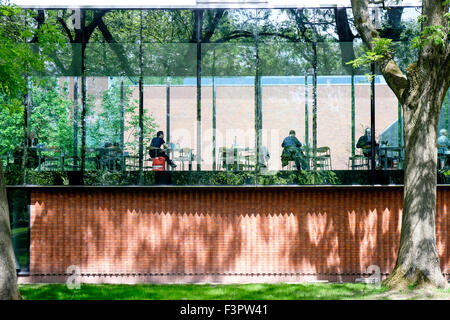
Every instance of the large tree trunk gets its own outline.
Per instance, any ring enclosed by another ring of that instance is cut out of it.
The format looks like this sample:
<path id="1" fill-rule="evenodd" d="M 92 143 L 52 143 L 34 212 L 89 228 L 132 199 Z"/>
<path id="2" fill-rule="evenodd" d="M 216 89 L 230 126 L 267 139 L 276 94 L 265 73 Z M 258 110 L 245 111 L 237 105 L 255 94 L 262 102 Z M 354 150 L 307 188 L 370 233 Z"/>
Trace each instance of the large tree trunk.
<path id="1" fill-rule="evenodd" d="M 17 285 L 17 281 L 16 268 L 11 236 L 9 213 L 5 182 L 3 174 L 2 164 L 0 162 L 0 299 L 3 300 L 20 299 L 20 296 Z"/>
<path id="2" fill-rule="evenodd" d="M 436 247 L 436 237 L 435 226 L 436 204 L 437 158 L 437 150 L 436 145 L 439 114 L 440 110 L 441 90 L 432 85 L 435 79 L 430 79 L 414 89 L 421 94 L 412 94 L 411 96 L 416 98 L 408 100 L 409 104 L 403 106 L 404 119 L 405 153 L 405 165 L 404 198 L 402 222 L 400 245 L 396 265 L 393 271 L 383 283 L 392 289 L 404 289 L 410 286 L 418 287 L 435 286 L 443 288 L 447 283 L 441 272 L 439 259 Z M 427 77 L 432 78 L 428 72 Z"/>
<path id="3" fill-rule="evenodd" d="M 402 289 L 410 286 L 419 287 L 429 286 L 446 287 L 447 283 L 441 272 L 436 246 L 435 218 L 436 214 L 437 152 L 436 142 L 439 115 L 444 96 L 450 86 L 450 47 L 448 43 L 448 23 L 445 15 L 449 9 L 449 5 L 440 0 L 423 0 L 422 5 L 422 14 L 425 18 L 421 23 L 420 49 L 417 61 L 407 67 L 405 76 L 392 57 L 392 51 L 384 51 L 381 58 L 376 61 L 387 83 L 403 106 L 405 150 L 405 165 L 404 198 L 401 237 L 395 269 L 383 283 L 392 289 Z M 373 25 L 369 12 L 369 0 L 351 0 L 355 23 L 362 40 L 373 51 L 379 34 Z M 443 36 L 441 45 L 424 35 L 430 32 L 437 38 Z M 441 30 L 442 34 L 434 31 Z"/>

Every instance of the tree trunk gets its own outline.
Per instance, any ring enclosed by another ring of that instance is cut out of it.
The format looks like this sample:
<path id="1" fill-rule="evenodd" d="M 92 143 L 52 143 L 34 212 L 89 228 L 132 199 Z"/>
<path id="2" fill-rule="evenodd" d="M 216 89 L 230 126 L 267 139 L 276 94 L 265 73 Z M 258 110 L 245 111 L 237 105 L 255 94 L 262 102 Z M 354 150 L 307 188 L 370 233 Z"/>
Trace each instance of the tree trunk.
<path id="1" fill-rule="evenodd" d="M 436 237 L 435 226 L 436 204 L 437 158 L 437 149 L 436 145 L 441 96 L 441 90 L 433 86 L 432 79 L 425 84 L 417 85 L 413 91 L 421 93 L 410 95 L 418 98 L 409 99 L 409 103 L 403 106 L 404 119 L 405 155 L 405 166 L 404 197 L 402 223 L 400 245 L 396 265 L 393 271 L 383 283 L 392 289 L 404 289 L 410 287 L 446 287 L 447 283 L 441 272 L 439 259 L 436 247 Z"/>
<path id="2" fill-rule="evenodd" d="M 5 182 L 3 174 L 2 164 L 0 162 L 0 300 L 13 300 L 20 299 L 20 296 L 17 285 L 17 280 L 15 260 L 11 237 L 11 233 L 9 217 L 9 213 Z"/>

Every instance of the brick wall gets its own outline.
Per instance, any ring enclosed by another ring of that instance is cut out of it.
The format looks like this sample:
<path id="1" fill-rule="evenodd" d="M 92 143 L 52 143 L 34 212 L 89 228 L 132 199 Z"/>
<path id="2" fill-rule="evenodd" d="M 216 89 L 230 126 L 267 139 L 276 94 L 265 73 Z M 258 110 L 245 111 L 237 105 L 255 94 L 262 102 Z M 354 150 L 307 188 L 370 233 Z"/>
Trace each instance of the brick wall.
<path id="1" fill-rule="evenodd" d="M 48 191 L 33 191 L 31 195 L 30 222 L 31 228 L 30 275 L 36 277 L 47 275 L 45 282 L 52 281 L 51 276 L 64 276 L 69 265 L 77 265 L 84 276 L 95 282 L 107 280 L 101 277 L 115 276 L 116 282 L 129 282 L 130 276 L 136 282 L 144 281 L 157 282 L 221 282 L 300 281 L 305 278 L 328 280 L 351 280 L 366 273 L 368 265 L 378 265 L 384 275 L 391 272 L 394 265 L 398 248 L 402 205 L 402 187 L 317 187 L 299 188 L 255 188 L 103 189 L 59 189 Z M 450 196 L 450 188 L 438 187 L 436 216 L 437 245 L 443 272 L 449 274 L 448 200 Z"/>

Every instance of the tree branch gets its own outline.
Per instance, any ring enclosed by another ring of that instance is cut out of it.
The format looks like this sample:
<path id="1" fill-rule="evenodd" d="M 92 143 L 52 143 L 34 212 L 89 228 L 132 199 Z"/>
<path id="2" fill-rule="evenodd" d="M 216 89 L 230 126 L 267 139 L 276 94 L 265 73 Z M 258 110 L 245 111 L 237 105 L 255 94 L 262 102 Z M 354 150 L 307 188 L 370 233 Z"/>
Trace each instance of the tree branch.
<path id="1" fill-rule="evenodd" d="M 223 15 L 225 11 L 224 9 L 219 9 L 215 14 L 213 19 L 209 21 L 209 22 L 203 37 L 202 42 L 209 42 L 215 31 L 219 22 L 223 16 Z"/>
<path id="2" fill-rule="evenodd" d="M 51 51 L 48 55 L 51 57 L 55 64 L 58 69 L 62 71 L 62 74 L 64 74 L 68 73 L 68 71 L 64 66 L 64 65 L 59 58 L 58 55 L 52 52 Z"/>
<path id="3" fill-rule="evenodd" d="M 129 67 L 129 63 L 124 51 L 122 45 L 118 44 L 101 18 L 100 19 L 97 24 L 99 29 L 102 34 L 104 38 L 110 46 L 110 48 L 114 51 L 122 66 L 127 75 L 132 75 L 133 73 Z"/>
<path id="4" fill-rule="evenodd" d="M 67 25 L 65 21 L 60 17 L 57 18 L 58 21 L 61 25 L 65 31 L 69 39 L 69 42 L 72 43 L 74 42 L 74 40 L 70 30 Z"/>
<path id="5" fill-rule="evenodd" d="M 355 36 L 350 28 L 347 14 L 347 10 L 344 6 L 344 8 L 336 8 L 334 9 L 336 24 L 336 32 L 338 36 L 339 44 L 341 52 L 341 58 L 343 67 L 350 73 L 354 72 L 352 65 L 346 63 L 350 61 L 355 60 L 355 55 L 354 51 L 353 42 Z"/>
<path id="6" fill-rule="evenodd" d="M 373 25 L 369 13 L 369 0 L 351 0 L 353 13 L 354 17 L 355 25 L 364 43 L 371 50 L 375 49 L 373 41 L 377 38 L 379 38 L 379 34 Z M 400 102 L 404 102 L 403 94 L 409 86 L 409 82 L 393 59 L 390 53 L 385 53 L 383 58 L 379 59 L 377 62 L 378 66 L 384 77 L 387 83 L 397 97 Z"/>
<path id="7" fill-rule="evenodd" d="M 89 40 L 93 32 L 97 26 L 101 23 L 103 23 L 102 19 L 103 17 L 110 9 L 104 9 L 102 10 L 95 10 L 93 19 L 90 24 L 86 27 L 86 42 L 89 42 Z"/>
<path id="8" fill-rule="evenodd" d="M 38 33 L 41 27 L 44 23 L 45 21 L 45 17 L 44 10 L 38 10 L 38 13 L 35 19 L 37 23 L 37 29 L 35 33 L 34 34 L 33 39 L 29 42 L 34 43 L 38 43 Z"/>
<path id="9" fill-rule="evenodd" d="M 447 89 L 450 85 L 450 76 L 447 76 L 450 75 L 450 46 L 448 43 L 447 45 L 446 52 L 446 57 L 444 67 L 444 74 L 447 75 L 446 80 L 446 83 Z"/>

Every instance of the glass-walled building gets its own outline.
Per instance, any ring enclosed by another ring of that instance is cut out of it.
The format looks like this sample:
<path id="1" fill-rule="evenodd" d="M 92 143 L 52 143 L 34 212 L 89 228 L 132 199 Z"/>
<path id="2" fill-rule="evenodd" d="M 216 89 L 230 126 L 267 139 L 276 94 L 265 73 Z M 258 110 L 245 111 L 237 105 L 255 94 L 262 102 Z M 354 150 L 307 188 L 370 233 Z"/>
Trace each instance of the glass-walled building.
<path id="1" fill-rule="evenodd" d="M 396 98 L 376 68 L 365 66 L 353 68 L 350 62 L 363 53 L 364 48 L 353 25 L 351 7 L 335 6 L 290 7 L 286 4 L 271 9 L 258 4 L 251 7 L 214 7 L 207 2 L 188 8 L 86 8 L 73 10 L 50 6 L 46 8 L 31 6 L 41 19 L 33 22 L 53 24 L 63 40 L 49 50 L 35 43 L 30 45 L 49 58 L 44 70 L 29 70 L 29 90 L 23 114 L 4 115 L 4 124 L 14 123 L 16 129 L 0 130 L 3 162 L 7 170 L 8 184 L 121 185 L 175 184 L 181 185 L 342 184 L 401 184 L 403 180 L 404 141 L 402 135 L 402 110 Z M 394 54 L 403 71 L 417 53 L 411 47 L 411 40 L 418 32 L 417 18 L 420 10 L 413 6 L 396 6 L 386 12 L 374 6 L 372 16 L 382 35 L 392 37 Z M 448 129 L 449 98 L 443 103 L 439 129 Z M 165 151 L 159 151 L 152 141 L 162 131 Z M 373 134 L 377 143 L 372 151 L 369 136 Z"/>
<path id="2" fill-rule="evenodd" d="M 402 108 L 375 65 L 353 68 L 351 62 L 366 51 L 354 27 L 350 1 L 265 1 L 213 3 L 209 0 L 180 2 L 175 0 L 143 7 L 130 0 L 127 5 L 104 7 L 94 1 L 77 3 L 79 9 L 52 2 L 46 5 L 16 0 L 17 4 L 34 11 L 26 22 L 37 26 L 49 23 L 60 40 L 50 46 L 28 39 L 34 52 L 46 57 L 45 68 L 25 74 L 29 89 L 21 107 L 15 113 L 0 109 L 0 153 L 7 183 L 17 269 L 39 281 L 49 275 L 50 282 L 69 272 L 67 267 L 76 265 L 87 278 L 142 274 L 145 280 L 176 275 L 183 281 L 213 281 L 230 276 L 241 281 L 243 275 L 295 282 L 313 275 L 319 280 L 339 281 L 367 274 L 367 265 L 380 265 L 382 274 L 387 275 L 394 263 L 401 211 L 404 150 Z M 417 57 L 410 41 L 419 33 L 420 2 L 404 1 L 387 11 L 373 6 L 370 14 L 381 35 L 392 39 L 394 56 L 402 71 Z M 438 128 L 449 130 L 450 93 L 445 96 Z M 438 184 L 448 183 L 446 154 L 440 150 Z M 448 185 L 438 187 L 437 212 L 445 212 Z M 446 220 L 437 214 L 439 239 L 446 239 Z M 277 278 L 278 273 L 292 278 Z"/>

